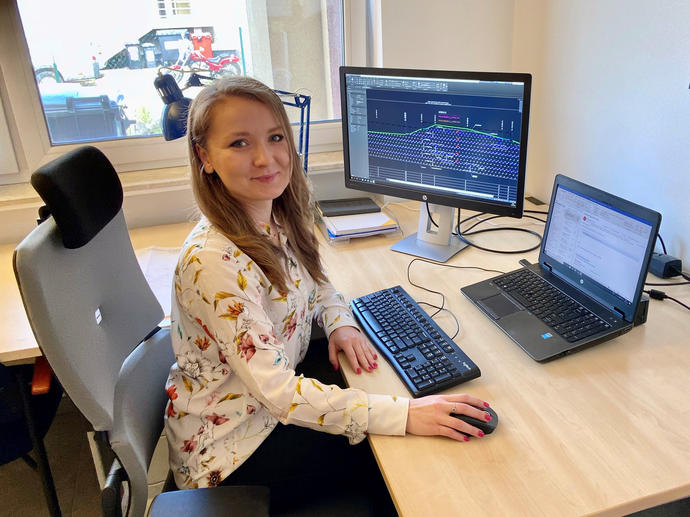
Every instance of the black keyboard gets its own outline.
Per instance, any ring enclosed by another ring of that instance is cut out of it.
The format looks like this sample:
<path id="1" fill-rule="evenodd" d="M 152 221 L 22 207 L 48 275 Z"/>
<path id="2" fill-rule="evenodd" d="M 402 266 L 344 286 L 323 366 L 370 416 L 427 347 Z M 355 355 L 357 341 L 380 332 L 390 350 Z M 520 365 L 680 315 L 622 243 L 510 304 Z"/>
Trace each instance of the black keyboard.
<path id="1" fill-rule="evenodd" d="M 506 292 L 565 339 L 569 342 L 575 342 L 612 327 L 611 325 L 533 272 L 527 269 L 521 269 L 506 275 L 494 281 L 495 285 Z"/>
<path id="2" fill-rule="evenodd" d="M 414 397 L 418 397 L 435 393 L 478 377 L 482 374 L 477 366 L 408 294 L 400 285 L 369 294 L 353 300 L 350 305 L 356 318 L 369 339 L 388 360 Z"/>

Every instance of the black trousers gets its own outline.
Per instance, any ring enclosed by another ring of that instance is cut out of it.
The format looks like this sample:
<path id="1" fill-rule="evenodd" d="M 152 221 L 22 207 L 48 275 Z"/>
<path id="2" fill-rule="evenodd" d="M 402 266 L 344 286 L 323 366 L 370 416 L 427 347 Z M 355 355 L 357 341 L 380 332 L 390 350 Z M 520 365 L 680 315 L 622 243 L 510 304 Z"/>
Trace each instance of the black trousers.
<path id="1" fill-rule="evenodd" d="M 313 504 L 322 506 L 330 501 L 339 506 L 342 513 L 353 515 L 397 515 L 367 440 L 351 446 L 345 436 L 329 434 L 298 426 L 278 424 L 255 452 L 235 471 L 222 481 L 220 485 L 267 485 L 271 491 L 271 511 L 278 513 L 308 507 Z M 345 387 L 341 374 L 334 371 L 328 359 L 327 340 L 321 339 L 312 342 L 304 360 L 296 369 L 297 373 L 317 379 L 326 384 L 334 384 Z M 344 501 L 351 506 L 346 513 L 343 507 Z"/>

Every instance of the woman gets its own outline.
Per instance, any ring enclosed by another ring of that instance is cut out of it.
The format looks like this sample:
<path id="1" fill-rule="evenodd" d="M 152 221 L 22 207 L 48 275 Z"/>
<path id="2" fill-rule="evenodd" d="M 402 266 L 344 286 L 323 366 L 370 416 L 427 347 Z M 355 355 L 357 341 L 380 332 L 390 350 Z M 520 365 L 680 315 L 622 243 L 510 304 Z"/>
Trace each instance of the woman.
<path id="1" fill-rule="evenodd" d="M 336 434 L 346 435 L 352 445 L 362 441 L 366 433 L 444 435 L 460 441 L 469 439 L 458 431 L 481 437 L 481 431 L 450 416 L 451 411 L 485 419 L 488 414 L 478 408 L 489 404 L 468 395 L 431 396 L 415 400 L 385 395 L 368 394 L 358 389 L 345 389 L 333 370 L 338 370 L 338 352 L 342 351 L 357 374 L 377 369 L 377 355 L 356 327 L 347 305 L 323 273 L 313 226 L 309 189 L 295 150 L 291 129 L 282 102 L 270 88 L 248 77 L 222 78 L 202 90 L 189 107 L 188 139 L 194 194 L 203 217 L 184 243 L 175 273 L 172 314 L 173 347 L 177 358 L 166 385 L 170 400 L 167 408 L 166 427 L 171 462 L 177 485 L 182 488 L 244 482 L 261 482 L 284 492 L 287 478 L 294 480 L 311 472 L 311 480 L 330 476 L 356 455 Z M 305 363 L 313 319 L 324 328 L 329 346 L 312 347 Z M 330 373 L 311 367 L 321 353 L 326 364 L 326 350 L 333 369 Z"/>

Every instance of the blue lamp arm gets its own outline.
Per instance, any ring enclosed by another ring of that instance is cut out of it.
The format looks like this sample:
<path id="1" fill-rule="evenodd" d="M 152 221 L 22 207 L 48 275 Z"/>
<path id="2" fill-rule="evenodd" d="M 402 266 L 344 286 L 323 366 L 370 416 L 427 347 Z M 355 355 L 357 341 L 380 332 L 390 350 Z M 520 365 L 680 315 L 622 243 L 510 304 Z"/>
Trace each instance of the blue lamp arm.
<path id="1" fill-rule="evenodd" d="M 161 124 L 165 140 L 172 140 L 183 137 L 186 133 L 186 126 L 187 112 L 192 99 L 183 96 L 182 91 L 173 77 L 168 74 L 159 73 L 153 83 L 165 106 L 163 110 Z M 297 154 L 302 158 L 305 175 L 308 170 L 309 131 L 310 121 L 310 109 L 311 97 L 303 94 L 275 89 L 274 91 L 281 99 L 284 105 L 300 108 L 300 125 Z M 184 88 L 205 86 L 203 81 L 212 81 L 213 77 L 205 77 L 193 71 Z"/>

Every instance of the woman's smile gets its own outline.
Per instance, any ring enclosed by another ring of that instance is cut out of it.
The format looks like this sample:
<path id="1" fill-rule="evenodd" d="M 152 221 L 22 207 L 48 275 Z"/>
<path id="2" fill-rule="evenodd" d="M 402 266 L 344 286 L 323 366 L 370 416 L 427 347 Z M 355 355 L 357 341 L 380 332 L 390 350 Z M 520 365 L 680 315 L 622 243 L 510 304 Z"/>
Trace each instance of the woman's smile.
<path id="1" fill-rule="evenodd" d="M 280 172 L 276 172 L 272 173 L 252 178 L 253 181 L 258 181 L 262 183 L 269 183 L 276 179 L 279 176 Z"/>

